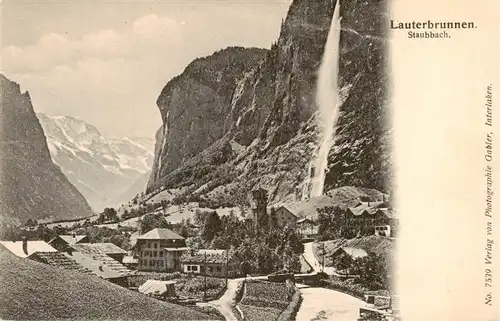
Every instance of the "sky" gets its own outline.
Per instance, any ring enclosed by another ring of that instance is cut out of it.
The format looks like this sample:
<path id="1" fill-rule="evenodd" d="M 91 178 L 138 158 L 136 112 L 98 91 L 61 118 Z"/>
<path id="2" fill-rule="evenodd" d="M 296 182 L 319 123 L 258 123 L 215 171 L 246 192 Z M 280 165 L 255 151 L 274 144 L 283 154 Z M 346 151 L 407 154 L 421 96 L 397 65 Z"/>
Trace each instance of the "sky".
<path id="1" fill-rule="evenodd" d="M 42 1 L 19 0 L 15 1 L 0 0 L 2 6 L 1 23 L 1 71 L 10 79 L 19 83 L 22 89 L 29 91 L 35 110 L 52 116 L 72 116 L 83 120 L 95 126 L 107 137 L 139 136 L 152 137 L 161 125 L 161 117 L 156 104 L 156 99 L 167 82 L 181 72 L 195 58 L 209 55 L 218 50 L 230 46 L 236 46 L 268 48 L 277 40 L 282 19 L 286 16 L 291 0 L 255 0 L 239 1 L 235 0 L 175 1 L 104 0 Z"/>

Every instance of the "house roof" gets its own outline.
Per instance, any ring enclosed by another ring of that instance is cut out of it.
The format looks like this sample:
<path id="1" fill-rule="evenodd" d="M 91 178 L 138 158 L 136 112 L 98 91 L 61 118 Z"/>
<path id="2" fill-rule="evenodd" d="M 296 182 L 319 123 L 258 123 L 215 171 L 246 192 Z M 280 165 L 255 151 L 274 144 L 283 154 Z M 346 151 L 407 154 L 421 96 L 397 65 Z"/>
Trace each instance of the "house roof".
<path id="1" fill-rule="evenodd" d="M 234 254 L 230 253 L 228 258 L 226 253 L 229 251 L 223 250 L 219 250 L 201 249 L 199 250 L 194 250 L 190 252 L 184 253 L 181 258 L 181 262 L 184 263 L 201 264 L 205 263 L 210 264 L 224 264 L 228 261 L 232 260 Z"/>
<path id="2" fill-rule="evenodd" d="M 343 247 L 339 250 L 341 250 L 353 258 L 361 258 L 367 256 L 368 254 L 364 249 L 353 247 Z"/>
<path id="3" fill-rule="evenodd" d="M 380 211 L 382 211 L 383 214 L 387 216 L 387 211 L 389 211 L 389 209 L 386 203 L 384 202 L 378 201 L 380 202 L 359 202 L 357 206 L 348 208 L 351 213 L 356 216 L 358 216 L 366 213 L 370 215 L 372 215 Z M 390 219 L 391 217 L 388 216 Z"/>
<path id="4" fill-rule="evenodd" d="M 97 248 L 82 246 L 84 244 L 78 244 L 73 247 L 77 250 L 67 255 L 67 256 L 91 271 L 95 274 L 103 278 L 107 279 L 121 277 L 133 274 L 133 272 L 123 265 L 109 256 L 105 253 Z"/>
<path id="5" fill-rule="evenodd" d="M 393 256 L 393 252 L 394 248 L 393 244 L 394 242 L 389 238 L 381 236 L 372 235 L 364 237 L 349 239 L 343 239 L 331 241 L 327 241 L 328 245 L 331 249 L 332 253 L 336 251 L 340 248 L 349 248 L 347 247 L 363 249 L 366 253 L 374 253 L 388 258 Z"/>
<path id="6" fill-rule="evenodd" d="M 27 241 L 27 254 L 23 250 L 23 241 L 0 241 L 0 245 L 1 244 L 18 257 L 25 258 L 32 254 L 36 252 L 59 252 L 47 243 L 43 241 Z"/>
<path id="7" fill-rule="evenodd" d="M 85 273 L 91 273 L 91 271 L 79 264 L 74 260 L 71 259 L 62 253 L 58 252 L 35 252 L 26 258 L 57 267 L 63 268 L 69 270 L 74 270 Z"/>
<path id="8" fill-rule="evenodd" d="M 184 239 L 184 237 L 183 237 L 171 230 L 167 228 L 156 228 L 142 235 L 137 238 L 139 240 L 154 240 L 173 239 Z"/>
<path id="9" fill-rule="evenodd" d="M 392 219 L 398 219 L 396 211 L 391 209 L 379 209 L 387 218 Z"/>
<path id="10" fill-rule="evenodd" d="M 62 239 L 67 243 L 70 245 L 72 245 L 78 243 L 88 236 L 86 235 L 58 235 L 58 237 Z M 49 241 L 52 242 L 52 241 L 53 240 Z"/>
<path id="11" fill-rule="evenodd" d="M 297 220 L 297 224 L 308 223 L 312 223 L 312 220 L 306 218 L 302 218 L 302 219 Z"/>
<path id="12" fill-rule="evenodd" d="M 297 218 L 299 218 L 299 216 L 291 211 L 286 207 L 285 206 L 281 206 L 277 208 L 276 211 L 281 210 L 279 209 L 283 209 L 287 211 L 291 214 Z"/>
<path id="13" fill-rule="evenodd" d="M 151 280 L 147 280 L 145 283 L 140 286 L 139 286 L 138 290 L 140 293 L 148 295 L 149 294 L 161 295 L 167 292 L 168 292 L 168 285 L 177 283 L 174 281 L 169 281 Z"/>
<path id="14" fill-rule="evenodd" d="M 86 248 L 92 249 L 91 248 L 100 250 L 103 252 L 107 254 L 126 254 L 127 252 L 119 247 L 112 243 L 83 243 L 79 244 L 76 244 L 72 247 L 76 250 L 80 250 Z"/>

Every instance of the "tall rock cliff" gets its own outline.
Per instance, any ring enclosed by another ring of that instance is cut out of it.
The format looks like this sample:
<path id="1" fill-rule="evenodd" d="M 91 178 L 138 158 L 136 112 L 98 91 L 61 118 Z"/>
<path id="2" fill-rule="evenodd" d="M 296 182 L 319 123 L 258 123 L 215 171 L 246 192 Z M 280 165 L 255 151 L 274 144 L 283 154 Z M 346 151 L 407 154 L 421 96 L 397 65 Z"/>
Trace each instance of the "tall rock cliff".
<path id="1" fill-rule="evenodd" d="M 235 90 L 238 78 L 244 73 L 250 70 L 262 58 L 266 51 L 262 49 L 247 49 L 235 47 L 219 51 L 209 57 L 197 59 L 188 65 L 182 74 L 171 80 L 162 91 L 157 101 L 163 120 L 162 134 L 159 141 L 159 146 L 152 177 L 155 181 L 177 168 L 184 162 L 197 154 L 221 138 L 228 131 L 224 122 L 226 114 L 230 113 L 232 95 Z"/>
<path id="2" fill-rule="evenodd" d="M 9 222 L 19 222 L 24 223 L 28 218 L 35 219 L 53 219 L 74 218 L 88 216 L 93 214 L 85 199 L 63 174 L 58 166 L 53 163 L 50 155 L 45 136 L 39 121 L 33 109 L 32 103 L 28 92 L 21 93 L 19 85 L 0 75 L 1 85 L 0 114 L 0 150 L 1 154 L 0 171 L 0 199 L 0 219 Z"/>
<path id="3" fill-rule="evenodd" d="M 163 96 L 166 91 L 177 78 L 169 82 L 158 100 L 164 123 L 163 129 L 158 132 L 156 158 L 147 192 L 153 192 L 164 188 L 183 187 L 182 200 L 209 201 L 223 206 L 245 202 L 249 190 L 258 185 L 268 189 L 271 202 L 301 198 L 310 172 L 309 166 L 318 143 L 316 119 L 316 82 L 331 22 L 335 2 L 330 0 L 294 0 L 291 5 L 277 41 L 259 62 L 250 69 L 241 72 L 231 67 L 236 84 L 220 115 L 224 116 L 224 123 L 210 117 L 204 118 L 201 130 L 195 124 L 200 121 L 194 111 L 203 107 L 201 103 L 192 104 L 184 114 L 194 113 L 185 121 L 191 125 L 173 136 L 169 133 L 172 127 L 179 126 L 165 107 Z M 342 27 L 340 49 L 341 114 L 336 129 L 336 139 L 329 158 L 329 170 L 325 183 L 328 188 L 346 185 L 375 188 L 386 192 L 390 153 L 388 146 L 389 124 L 387 120 L 387 77 L 384 69 L 386 10 L 384 1 L 352 0 L 341 2 Z M 204 138 L 193 143 L 194 148 L 180 158 L 165 152 L 164 141 L 171 146 L 184 148 L 187 136 Z M 178 96 L 198 98 L 203 91 L 185 85 L 177 91 Z M 216 127 L 216 135 L 208 135 L 205 128 Z M 211 64 L 201 67 L 210 70 Z"/>
<path id="4" fill-rule="evenodd" d="M 342 11 L 342 35 L 341 42 L 342 50 L 339 69 L 341 86 L 352 85 L 347 98 L 340 108 L 342 115 L 338 120 L 334 145 L 329 154 L 328 170 L 324 185 L 328 188 L 350 185 L 370 187 L 387 193 L 392 185 L 392 165 L 391 148 L 392 140 L 391 133 L 390 104 L 388 91 L 390 83 L 388 66 L 387 37 L 389 20 L 386 1 L 374 1 L 365 0 L 347 2 Z"/>

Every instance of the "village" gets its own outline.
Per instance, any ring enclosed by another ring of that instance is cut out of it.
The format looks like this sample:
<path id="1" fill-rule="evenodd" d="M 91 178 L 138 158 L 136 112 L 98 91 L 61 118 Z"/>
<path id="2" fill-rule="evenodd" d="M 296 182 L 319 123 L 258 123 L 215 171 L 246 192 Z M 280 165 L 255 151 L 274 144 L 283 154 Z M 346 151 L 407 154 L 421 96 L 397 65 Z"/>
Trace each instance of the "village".
<path id="1" fill-rule="evenodd" d="M 250 192 L 252 207 L 244 217 L 231 213 L 219 215 L 216 210 L 196 213 L 194 219 L 171 223 L 164 206 L 149 206 L 150 211 L 136 218 L 137 228 L 126 225 L 127 213 L 120 222 L 115 209 L 106 209 L 93 223 L 88 220 L 70 225 L 30 222 L 20 228 L 3 229 L 1 245 L 18 257 L 63 269 L 75 271 L 108 281 L 116 285 L 162 301 L 205 309 L 218 319 L 235 320 L 300 320 L 306 318 L 310 308 L 315 307 L 313 312 L 336 313 L 334 301 L 351 300 L 352 307 L 346 320 L 398 320 L 397 296 L 391 288 L 391 269 L 393 248 L 398 229 L 398 218 L 386 194 L 377 200 L 362 197 L 350 201 L 349 206 L 327 205 L 300 211 L 292 205 L 269 206 L 267 189 L 257 188 Z"/>

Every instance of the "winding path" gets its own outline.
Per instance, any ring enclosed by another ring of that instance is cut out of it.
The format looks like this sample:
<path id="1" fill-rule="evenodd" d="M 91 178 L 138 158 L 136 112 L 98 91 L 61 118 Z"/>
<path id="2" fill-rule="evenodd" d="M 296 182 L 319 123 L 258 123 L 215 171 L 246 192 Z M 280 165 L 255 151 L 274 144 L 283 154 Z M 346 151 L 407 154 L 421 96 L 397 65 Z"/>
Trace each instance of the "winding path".
<path id="1" fill-rule="evenodd" d="M 224 316 L 226 320 L 237 320 L 236 316 L 233 314 L 232 305 L 236 292 L 238 285 L 243 279 L 228 279 L 227 289 L 221 297 L 217 300 L 212 301 L 204 303 L 198 303 L 199 306 L 210 306 L 215 308 Z"/>
<path id="2" fill-rule="evenodd" d="M 217 300 L 206 302 L 196 304 L 199 306 L 210 306 L 216 308 L 224 316 L 226 320 L 231 321 L 237 320 L 237 319 L 232 310 L 232 306 L 235 300 L 236 295 L 236 291 L 239 283 L 244 281 L 246 278 L 239 278 L 235 279 L 228 279 L 227 289 L 221 297 Z M 258 276 L 254 277 L 247 277 L 246 280 L 255 279 L 267 279 L 267 276 Z"/>
<path id="3" fill-rule="evenodd" d="M 304 243 L 304 252 L 303 256 L 305 260 L 309 263 L 315 272 L 320 272 L 322 271 L 322 267 L 321 262 L 319 262 L 314 253 L 313 246 L 313 242 L 307 242 L 309 243 Z M 335 269 L 332 267 L 325 266 L 323 271 L 327 274 L 330 275 L 336 275 Z"/>

